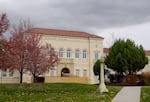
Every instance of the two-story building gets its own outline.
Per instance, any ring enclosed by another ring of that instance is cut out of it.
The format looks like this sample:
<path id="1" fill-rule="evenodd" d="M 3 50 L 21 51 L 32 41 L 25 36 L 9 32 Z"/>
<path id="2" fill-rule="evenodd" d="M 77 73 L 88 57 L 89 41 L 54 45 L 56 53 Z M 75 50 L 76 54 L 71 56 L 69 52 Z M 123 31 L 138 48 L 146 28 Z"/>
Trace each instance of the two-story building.
<path id="1" fill-rule="evenodd" d="M 77 31 L 59 30 L 54 29 L 34 28 L 30 30 L 29 33 L 30 34 L 34 33 L 35 34 L 40 34 L 42 37 L 41 41 L 41 45 L 45 45 L 46 43 L 50 44 L 54 47 L 55 51 L 57 51 L 59 59 L 58 65 L 56 66 L 54 70 L 50 70 L 44 74 L 45 80 L 45 82 L 71 82 L 88 83 L 92 84 L 98 82 L 98 81 L 97 77 L 93 74 L 93 66 L 96 60 L 100 58 L 103 54 L 103 37 L 88 33 L 84 32 Z M 14 74 L 10 76 L 7 72 L 4 77 L 2 71 L 0 77 L 4 83 L 9 81 L 7 79 L 11 80 L 12 83 L 13 79 L 16 79 L 16 83 L 19 78 L 19 74 L 15 73 Z M 27 73 L 25 75 L 24 73 L 23 81 L 26 82 L 31 82 L 31 74 Z"/>

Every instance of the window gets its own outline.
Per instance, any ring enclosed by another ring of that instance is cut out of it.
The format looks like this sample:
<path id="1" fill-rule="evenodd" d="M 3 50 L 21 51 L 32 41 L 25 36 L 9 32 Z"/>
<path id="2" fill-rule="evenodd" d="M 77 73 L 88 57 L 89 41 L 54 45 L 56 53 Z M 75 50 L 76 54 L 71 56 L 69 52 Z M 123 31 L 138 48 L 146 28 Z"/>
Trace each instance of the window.
<path id="1" fill-rule="evenodd" d="M 41 49 L 42 55 L 46 55 L 47 53 L 45 48 L 43 48 Z"/>
<path id="2" fill-rule="evenodd" d="M 6 77 L 7 76 L 7 72 L 6 71 L 2 71 L 2 77 Z"/>
<path id="3" fill-rule="evenodd" d="M 76 69 L 76 76 L 79 76 L 80 74 L 80 70 L 78 69 Z"/>
<path id="4" fill-rule="evenodd" d="M 14 75 L 13 71 L 9 71 L 9 77 L 13 77 L 13 73 Z"/>
<path id="5" fill-rule="evenodd" d="M 85 68 L 83 71 L 83 76 L 86 77 L 87 75 L 87 70 Z"/>
<path id="6" fill-rule="evenodd" d="M 55 70 L 50 70 L 50 76 L 54 76 Z"/>
<path id="7" fill-rule="evenodd" d="M 69 49 L 67 49 L 67 58 L 70 58 L 71 56 L 71 50 Z"/>
<path id="8" fill-rule="evenodd" d="M 79 58 L 80 56 L 80 51 L 77 49 L 75 52 L 75 58 Z"/>
<path id="9" fill-rule="evenodd" d="M 95 52 L 95 60 L 98 60 L 99 57 L 98 52 Z"/>
<path id="10" fill-rule="evenodd" d="M 87 56 L 87 51 L 85 50 L 83 50 L 83 58 L 86 58 Z"/>
<path id="11" fill-rule="evenodd" d="M 63 57 L 63 53 L 64 53 L 62 48 L 60 48 L 59 51 L 59 57 Z"/>

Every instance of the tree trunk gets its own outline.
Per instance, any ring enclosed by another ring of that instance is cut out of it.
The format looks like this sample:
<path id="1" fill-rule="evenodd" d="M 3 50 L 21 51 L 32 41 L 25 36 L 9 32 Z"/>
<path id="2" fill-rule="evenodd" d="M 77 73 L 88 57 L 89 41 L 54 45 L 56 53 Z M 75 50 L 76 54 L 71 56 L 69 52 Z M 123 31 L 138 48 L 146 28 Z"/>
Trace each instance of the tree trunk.
<path id="1" fill-rule="evenodd" d="M 100 79 L 100 73 L 98 79 L 99 81 Z"/>
<path id="2" fill-rule="evenodd" d="M 131 73 L 131 69 L 129 67 L 129 76 Z"/>
<path id="3" fill-rule="evenodd" d="M 100 72 L 99 74 L 99 78 L 98 76 L 99 83 L 100 85 Z"/>
<path id="4" fill-rule="evenodd" d="M 20 76 L 20 84 L 22 84 L 23 80 L 23 69 L 21 67 Z"/>
<path id="5" fill-rule="evenodd" d="M 33 81 L 35 84 L 36 80 L 36 76 L 37 75 L 33 74 Z"/>

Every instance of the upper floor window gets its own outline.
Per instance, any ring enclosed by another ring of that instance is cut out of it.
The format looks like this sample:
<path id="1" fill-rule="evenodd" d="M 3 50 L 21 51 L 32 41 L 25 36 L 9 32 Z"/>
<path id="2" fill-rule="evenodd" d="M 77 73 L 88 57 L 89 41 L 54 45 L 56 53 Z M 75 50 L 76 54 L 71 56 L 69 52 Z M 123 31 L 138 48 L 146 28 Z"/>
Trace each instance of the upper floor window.
<path id="1" fill-rule="evenodd" d="M 62 48 L 60 48 L 59 51 L 59 57 L 63 57 L 63 54 L 64 52 Z"/>
<path id="2" fill-rule="evenodd" d="M 67 58 L 70 58 L 71 56 L 71 50 L 69 49 L 67 49 Z"/>
<path id="3" fill-rule="evenodd" d="M 77 49 L 75 52 L 75 58 L 79 58 L 80 56 L 80 51 Z"/>
<path id="4" fill-rule="evenodd" d="M 95 60 L 98 60 L 99 59 L 99 55 L 97 51 L 95 53 Z"/>
<path id="5" fill-rule="evenodd" d="M 87 51 L 85 50 L 83 50 L 83 58 L 87 58 Z"/>

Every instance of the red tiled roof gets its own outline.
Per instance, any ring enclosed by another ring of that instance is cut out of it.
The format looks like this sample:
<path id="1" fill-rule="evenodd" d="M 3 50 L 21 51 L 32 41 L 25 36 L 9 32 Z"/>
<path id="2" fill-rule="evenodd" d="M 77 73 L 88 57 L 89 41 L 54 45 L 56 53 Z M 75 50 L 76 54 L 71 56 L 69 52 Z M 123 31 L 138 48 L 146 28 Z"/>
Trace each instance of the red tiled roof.
<path id="1" fill-rule="evenodd" d="M 145 53 L 146 55 L 150 56 L 150 50 L 146 50 Z"/>
<path id="2" fill-rule="evenodd" d="M 109 51 L 109 48 L 103 48 L 103 52 L 106 53 L 110 52 Z"/>
<path id="3" fill-rule="evenodd" d="M 103 37 L 88 33 L 84 32 L 76 31 L 62 30 L 51 29 L 41 28 L 33 28 L 28 31 L 29 33 L 44 34 L 53 35 L 64 36 L 79 37 L 90 38 L 88 37 L 93 38 L 98 38 L 105 39 Z"/>

